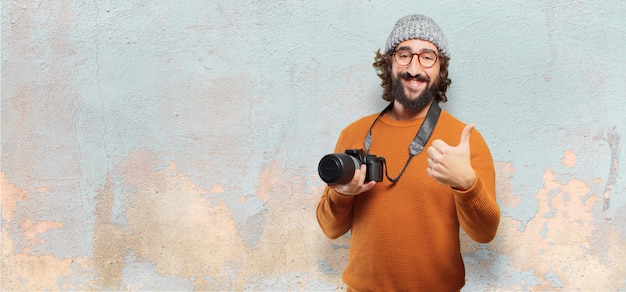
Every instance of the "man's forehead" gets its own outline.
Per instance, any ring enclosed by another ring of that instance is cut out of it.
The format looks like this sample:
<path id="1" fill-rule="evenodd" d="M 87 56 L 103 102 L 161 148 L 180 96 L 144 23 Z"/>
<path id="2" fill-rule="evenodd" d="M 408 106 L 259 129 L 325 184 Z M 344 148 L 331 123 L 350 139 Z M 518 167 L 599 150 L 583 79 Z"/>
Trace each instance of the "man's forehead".
<path id="1" fill-rule="evenodd" d="M 432 43 L 431 42 L 419 39 L 411 39 L 403 41 L 397 45 L 396 50 L 403 49 L 407 49 L 413 51 L 424 51 L 426 50 L 436 52 L 438 53 L 438 50 L 436 46 Z"/>

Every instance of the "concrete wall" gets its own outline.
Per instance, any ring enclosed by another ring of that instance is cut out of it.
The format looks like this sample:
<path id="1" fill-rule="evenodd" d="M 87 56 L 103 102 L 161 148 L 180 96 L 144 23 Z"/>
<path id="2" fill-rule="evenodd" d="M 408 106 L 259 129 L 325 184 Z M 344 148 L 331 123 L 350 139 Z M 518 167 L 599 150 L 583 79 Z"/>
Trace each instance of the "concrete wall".
<path id="1" fill-rule="evenodd" d="M 396 19 L 408 13 L 423 13 L 435 19 L 447 34 L 452 56 L 450 72 L 453 83 L 444 108 L 466 122 L 474 122 L 490 145 L 496 163 L 502 219 L 498 235 L 491 244 L 476 244 L 463 237 L 463 250 L 467 268 L 467 290 L 626 290 L 626 179 L 623 165 L 626 149 L 621 143 L 626 135 L 626 1 L 392 1 L 138 1 L 2 1 L 2 132 L 1 183 L 2 290 L 342 290 L 340 275 L 346 263 L 349 239 L 327 240 L 317 226 L 314 211 L 323 188 L 316 169 L 320 157 L 332 151 L 338 132 L 355 118 L 382 110 L 379 82 L 371 65 L 376 50 L 382 47 Z"/>

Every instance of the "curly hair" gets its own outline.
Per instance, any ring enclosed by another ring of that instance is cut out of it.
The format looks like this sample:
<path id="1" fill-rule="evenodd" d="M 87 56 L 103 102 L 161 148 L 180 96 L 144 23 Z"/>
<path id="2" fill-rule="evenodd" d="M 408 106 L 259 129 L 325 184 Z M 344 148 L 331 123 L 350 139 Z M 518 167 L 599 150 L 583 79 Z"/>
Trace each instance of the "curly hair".
<path id="1" fill-rule="evenodd" d="M 383 91 L 382 98 L 387 101 L 393 101 L 394 99 L 392 95 L 392 64 L 393 60 L 392 53 L 382 54 L 379 49 L 376 53 L 375 61 L 372 65 L 376 70 L 377 74 L 381 79 L 381 87 L 383 87 Z M 436 100 L 440 102 L 447 102 L 446 92 L 452 81 L 448 77 L 448 65 L 451 58 L 441 55 L 439 57 L 441 61 L 440 66 L 440 72 L 438 78 L 438 82 L 433 86 L 438 86 L 438 90 Z"/>

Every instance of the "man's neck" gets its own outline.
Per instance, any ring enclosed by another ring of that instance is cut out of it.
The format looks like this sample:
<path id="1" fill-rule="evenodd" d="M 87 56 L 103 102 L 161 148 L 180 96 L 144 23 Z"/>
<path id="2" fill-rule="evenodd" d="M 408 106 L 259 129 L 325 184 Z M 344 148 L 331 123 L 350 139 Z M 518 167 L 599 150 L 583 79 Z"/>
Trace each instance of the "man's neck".
<path id="1" fill-rule="evenodd" d="M 417 111 L 410 110 L 406 108 L 398 102 L 394 102 L 393 108 L 388 113 L 389 117 L 395 120 L 402 121 L 406 121 L 424 117 L 427 115 L 429 108 L 433 101 L 429 103 L 421 109 Z"/>

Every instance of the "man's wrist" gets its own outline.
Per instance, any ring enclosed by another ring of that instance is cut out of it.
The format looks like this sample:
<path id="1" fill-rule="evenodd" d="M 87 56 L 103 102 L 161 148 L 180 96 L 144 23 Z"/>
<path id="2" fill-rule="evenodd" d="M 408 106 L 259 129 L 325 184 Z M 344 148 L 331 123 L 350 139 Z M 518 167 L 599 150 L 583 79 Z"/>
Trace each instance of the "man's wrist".
<path id="1" fill-rule="evenodd" d="M 465 180 L 465 183 L 463 183 L 458 186 L 452 186 L 452 188 L 453 188 L 460 191 L 466 191 L 470 189 L 476 184 L 477 176 L 474 170 L 472 173 L 472 176 L 468 177 L 469 178 Z"/>

